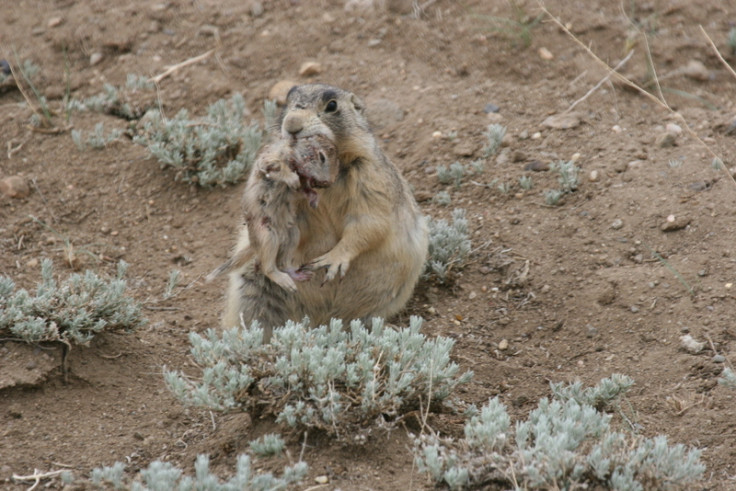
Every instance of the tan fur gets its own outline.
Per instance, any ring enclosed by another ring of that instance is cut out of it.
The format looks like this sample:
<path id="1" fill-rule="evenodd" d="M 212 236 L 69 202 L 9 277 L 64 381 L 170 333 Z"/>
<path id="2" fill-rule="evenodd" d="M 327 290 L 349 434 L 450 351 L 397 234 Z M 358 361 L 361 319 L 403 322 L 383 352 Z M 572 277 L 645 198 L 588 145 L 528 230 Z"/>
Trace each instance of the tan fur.
<path id="1" fill-rule="evenodd" d="M 426 225 L 407 183 L 379 148 L 363 114 L 363 104 L 354 94 L 328 85 L 314 84 L 294 87 L 289 94 L 281 125 L 281 140 L 292 141 L 317 135 L 329 138 L 336 146 L 341 168 L 335 182 L 321 191 L 317 209 L 302 206 L 296 209 L 296 221 L 301 239 L 293 255 L 294 264 L 311 264 L 311 268 L 321 271 L 312 280 L 301 283 L 295 292 L 286 293 L 259 275 L 252 261 L 232 274 L 223 321 L 225 327 L 232 327 L 243 321 L 248 325 L 257 319 L 270 335 L 270 330 L 289 319 L 300 320 L 307 315 L 315 325 L 327 322 L 333 317 L 349 320 L 356 318 L 388 317 L 398 312 L 409 299 L 426 259 L 428 239 Z M 241 231 L 236 251 L 248 248 L 252 239 L 246 226 Z"/>

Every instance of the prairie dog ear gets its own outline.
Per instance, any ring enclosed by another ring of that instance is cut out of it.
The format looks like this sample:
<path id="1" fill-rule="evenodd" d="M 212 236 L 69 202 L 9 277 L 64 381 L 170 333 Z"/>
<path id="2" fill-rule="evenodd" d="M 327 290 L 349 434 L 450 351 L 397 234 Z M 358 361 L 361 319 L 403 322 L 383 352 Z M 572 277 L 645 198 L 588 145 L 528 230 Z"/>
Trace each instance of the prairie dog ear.
<path id="1" fill-rule="evenodd" d="M 365 107 L 365 105 L 361 99 L 357 96 L 355 94 L 351 94 L 351 101 L 356 111 L 360 113 L 362 113 Z"/>

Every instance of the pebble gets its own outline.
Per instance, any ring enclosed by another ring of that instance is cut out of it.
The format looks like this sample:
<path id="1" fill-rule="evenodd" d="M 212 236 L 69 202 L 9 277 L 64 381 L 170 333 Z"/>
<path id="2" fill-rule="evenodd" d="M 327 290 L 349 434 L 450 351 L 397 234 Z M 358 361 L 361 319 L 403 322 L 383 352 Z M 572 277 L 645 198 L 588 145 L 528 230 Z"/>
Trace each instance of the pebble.
<path id="1" fill-rule="evenodd" d="M 549 164 L 545 163 L 536 160 L 531 162 L 530 162 L 524 166 L 524 171 L 543 172 L 549 170 Z"/>
<path id="2" fill-rule="evenodd" d="M 90 61 L 89 59 L 90 66 L 92 66 L 96 65 L 101 62 L 103 58 L 103 54 L 99 52 L 95 52 L 90 55 Z"/>
<path id="3" fill-rule="evenodd" d="M 25 178 L 18 176 L 11 176 L 0 180 L 0 193 L 1 193 L 11 198 L 26 198 L 30 193 L 30 188 Z"/>
<path id="4" fill-rule="evenodd" d="M 680 337 L 681 346 L 688 352 L 692 354 L 696 354 L 700 352 L 705 347 L 706 343 L 697 341 L 689 334 L 685 334 Z"/>
<path id="5" fill-rule="evenodd" d="M 706 81 L 710 78 L 710 74 L 708 70 L 703 63 L 697 60 L 690 60 L 683 70 L 684 74 L 689 78 L 700 81 Z"/>
<path id="6" fill-rule="evenodd" d="M 319 62 L 313 61 L 308 61 L 301 64 L 299 71 L 299 75 L 303 77 L 315 76 L 322 72 L 322 66 Z"/>
<path id="7" fill-rule="evenodd" d="M 434 131 L 432 134 L 432 138 L 437 139 L 439 139 L 443 137 L 443 135 L 441 131 Z"/>
<path id="8" fill-rule="evenodd" d="M 691 221 L 690 217 L 684 216 L 676 216 L 671 214 L 667 217 L 665 222 L 661 226 L 661 230 L 665 232 L 674 231 L 682 229 L 689 225 Z"/>
<path id="9" fill-rule="evenodd" d="M 544 294 L 548 293 L 552 290 L 551 289 L 550 285 L 546 284 L 544 285 L 543 285 L 540 291 Z"/>
<path id="10" fill-rule="evenodd" d="M 621 126 L 619 125 L 615 125 L 612 127 L 612 131 L 615 133 L 621 133 L 623 130 Z"/>
<path id="11" fill-rule="evenodd" d="M 330 481 L 329 480 L 328 476 L 324 475 L 319 476 L 315 477 L 315 482 L 322 485 L 326 484 Z"/>
<path id="12" fill-rule="evenodd" d="M 712 361 L 715 363 L 724 363 L 726 360 L 724 356 L 719 354 L 713 356 Z"/>
<path id="13" fill-rule="evenodd" d="M 32 258 L 26 263 L 26 267 L 30 269 L 34 269 L 38 267 L 39 263 L 39 260 L 36 258 Z"/>
<path id="14" fill-rule="evenodd" d="M 597 182 L 599 179 L 599 172 L 596 170 L 592 170 L 589 174 L 589 181 L 592 182 Z"/>
<path id="15" fill-rule="evenodd" d="M 573 112 L 569 113 L 564 113 L 552 115 L 545 119 L 542 124 L 547 127 L 555 129 L 571 129 L 577 127 L 581 122 L 581 114 L 578 112 Z"/>
<path id="16" fill-rule="evenodd" d="M 658 135 L 655 140 L 655 145 L 660 148 L 666 148 L 674 146 L 676 142 L 677 136 L 675 133 L 667 132 Z"/>
<path id="17" fill-rule="evenodd" d="M 633 305 L 630 307 L 630 311 L 633 313 L 638 313 L 640 310 L 638 306 Z"/>
<path id="18" fill-rule="evenodd" d="M 542 135 L 541 132 L 536 132 L 532 134 L 531 137 L 532 140 L 536 140 L 541 139 Z"/>
<path id="19" fill-rule="evenodd" d="M 475 291 L 471 291 L 468 297 L 470 299 L 468 300 L 473 300 L 477 297 L 477 293 Z"/>
<path id="20" fill-rule="evenodd" d="M 553 53 L 548 49 L 545 47 L 540 47 L 538 51 L 539 56 L 544 60 L 552 60 L 554 57 Z"/>
<path id="21" fill-rule="evenodd" d="M 499 106 L 496 105 L 491 103 L 487 103 L 484 108 L 484 112 L 487 114 L 492 113 L 498 113 L 500 110 Z"/>
<path id="22" fill-rule="evenodd" d="M 682 133 L 682 128 L 678 125 L 674 123 L 668 123 L 665 128 L 668 133 L 672 133 L 678 135 Z"/>
<path id="23" fill-rule="evenodd" d="M 282 106 L 286 104 L 286 98 L 288 93 L 291 88 L 299 84 L 291 80 L 281 80 L 272 86 L 272 87 L 269 91 L 268 98 L 271 100 L 276 100 L 277 104 Z"/>
<path id="24" fill-rule="evenodd" d="M 509 343 L 507 339 L 503 339 L 499 342 L 498 347 L 498 349 L 502 351 L 504 351 L 508 349 L 509 345 Z"/>
<path id="25" fill-rule="evenodd" d="M 611 224 L 611 228 L 615 230 L 618 230 L 622 228 L 623 226 L 623 222 L 622 220 L 617 218 Z"/>
<path id="26" fill-rule="evenodd" d="M 62 18 L 60 17 L 53 17 L 48 20 L 47 25 L 48 28 L 53 28 L 59 26 L 62 22 Z"/>
<path id="27" fill-rule="evenodd" d="M 472 157 L 475 153 L 477 149 L 475 144 L 472 141 L 466 140 L 460 142 L 453 147 L 453 154 L 458 157 Z"/>
<path id="28" fill-rule="evenodd" d="M 255 18 L 259 17 L 264 13 L 264 9 L 263 4 L 259 1 L 254 0 L 250 2 L 249 7 L 249 12 L 251 16 Z"/>

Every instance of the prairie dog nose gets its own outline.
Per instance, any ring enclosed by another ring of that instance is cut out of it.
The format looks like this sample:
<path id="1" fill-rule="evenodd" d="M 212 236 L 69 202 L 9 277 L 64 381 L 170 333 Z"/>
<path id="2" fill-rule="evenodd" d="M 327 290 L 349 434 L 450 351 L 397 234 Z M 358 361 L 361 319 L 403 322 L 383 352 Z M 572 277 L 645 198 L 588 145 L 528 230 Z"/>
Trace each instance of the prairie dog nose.
<path id="1" fill-rule="evenodd" d="M 283 128 L 288 134 L 295 135 L 302 131 L 304 127 L 304 119 L 301 115 L 296 112 L 292 112 L 286 116 L 283 122 Z"/>

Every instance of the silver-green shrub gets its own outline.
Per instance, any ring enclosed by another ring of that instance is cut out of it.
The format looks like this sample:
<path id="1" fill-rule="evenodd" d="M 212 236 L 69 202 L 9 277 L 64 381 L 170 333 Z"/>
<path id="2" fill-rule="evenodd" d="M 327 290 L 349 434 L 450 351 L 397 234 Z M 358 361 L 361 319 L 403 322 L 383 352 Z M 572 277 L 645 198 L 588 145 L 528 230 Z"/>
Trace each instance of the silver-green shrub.
<path id="1" fill-rule="evenodd" d="M 97 123 L 95 126 L 94 131 L 85 138 L 79 130 L 72 130 L 71 134 L 73 141 L 79 150 L 83 151 L 88 148 L 96 149 L 98 150 L 103 149 L 110 143 L 120 138 L 123 134 L 121 130 L 117 129 L 113 129 L 109 134 L 105 135 L 104 127 L 103 123 Z"/>
<path id="2" fill-rule="evenodd" d="M 277 490 L 284 489 L 304 479 L 308 469 L 307 463 L 301 462 L 285 468 L 280 478 L 270 473 L 262 473 L 253 468 L 251 458 L 246 454 L 240 454 L 237 460 L 235 473 L 228 481 L 221 481 L 219 477 L 210 472 L 208 455 L 198 455 L 195 464 L 195 473 L 193 477 L 183 475 L 183 471 L 169 462 L 153 461 L 147 468 L 140 471 L 136 479 L 129 484 L 125 481 L 124 464 L 117 462 L 113 466 L 94 469 L 91 474 L 92 483 L 102 488 L 127 489 L 134 491 L 162 491 L 166 490 L 193 491 L 240 491 L 244 490 L 255 491 Z"/>
<path id="3" fill-rule="evenodd" d="M 172 167 L 176 170 L 175 179 L 205 187 L 225 185 L 235 183 L 244 178 L 261 144 L 262 132 L 257 123 L 244 125 L 245 103 L 242 95 L 236 94 L 228 101 L 220 99 L 208 108 L 206 117 L 199 119 L 190 119 L 187 111 L 183 108 L 173 119 L 164 119 L 158 110 L 150 110 L 144 118 L 143 133 L 133 138 L 135 142 L 145 146 L 151 154 L 161 162 L 162 168 Z"/>
<path id="4" fill-rule="evenodd" d="M 128 265 L 121 261 L 118 266 L 117 278 L 108 280 L 102 279 L 89 269 L 83 274 L 76 273 L 60 284 L 54 279 L 51 260 L 45 259 L 42 263 L 42 280 L 34 295 L 23 289 L 16 290 L 13 281 L 7 277 L 0 277 L 0 337 L 17 339 L 26 342 L 60 341 L 66 343 L 85 344 L 103 330 L 133 329 L 145 322 L 141 312 L 140 304 L 125 295 L 126 282 L 123 278 Z"/>
<path id="5" fill-rule="evenodd" d="M 580 174 L 580 167 L 576 165 L 573 161 L 560 161 L 551 164 L 549 168 L 558 174 L 558 181 L 560 185 L 560 191 L 567 194 L 576 191 L 580 183 L 579 172 Z"/>
<path id="6" fill-rule="evenodd" d="M 411 317 L 409 327 L 393 329 L 377 317 L 368 328 L 359 320 L 352 321 L 346 330 L 341 321 L 334 319 L 329 324 L 310 329 L 308 320 L 287 323 L 274 331 L 270 344 L 264 344 L 262 329 L 255 323 L 249 327 L 242 326 L 219 332 L 211 328 L 203 335 L 190 333 L 191 353 L 198 366 L 204 367 L 201 379 L 194 381 L 175 371 L 165 372 L 165 381 L 176 397 L 186 404 L 220 410 L 241 409 L 253 413 L 274 415 L 277 422 L 296 428 L 319 428 L 335 436 L 360 435 L 360 431 L 377 423 L 391 424 L 408 411 L 422 407 L 435 406 L 448 398 L 457 385 L 468 382 L 473 373 L 459 374 L 459 366 L 449 359 L 454 340 L 443 337 L 429 339 L 419 332 L 422 318 Z"/>
<path id="7" fill-rule="evenodd" d="M 736 375 L 732 369 L 728 367 L 725 367 L 722 373 L 722 377 L 717 380 L 722 385 L 729 388 L 736 389 Z"/>
<path id="8" fill-rule="evenodd" d="M 491 480 L 500 486 L 519 489 L 583 489 L 656 490 L 689 489 L 693 482 L 701 478 L 705 468 L 700 462 L 700 449 L 687 450 L 682 444 L 669 445 L 665 436 L 645 438 L 612 430 L 610 423 L 612 416 L 599 411 L 589 404 L 578 402 L 577 396 L 610 403 L 615 395 L 624 393 L 631 384 L 629 377 L 614 376 L 588 391 L 555 385 L 552 392 L 563 395 L 562 399 L 542 399 L 525 421 L 517 421 L 513 428 L 505 407 L 495 397 L 478 412 L 474 410 L 465 425 L 465 437 L 459 441 L 424 435 L 416 440 L 415 461 L 419 470 L 429 475 L 435 482 L 443 483 L 453 489 L 480 488 Z"/>
<path id="9" fill-rule="evenodd" d="M 485 158 L 493 155 L 497 152 L 501 145 L 506 132 L 506 127 L 499 124 L 490 124 L 484 134 L 488 140 L 483 150 Z"/>
<path id="10" fill-rule="evenodd" d="M 468 222 L 465 216 L 465 209 L 455 209 L 452 214 L 452 224 L 444 219 L 435 220 L 431 218 L 428 220 L 429 238 L 428 257 L 423 275 L 424 279 L 435 278 L 441 283 L 447 282 L 451 271 L 462 268 L 471 250 L 471 244 L 468 231 Z"/>
<path id="11" fill-rule="evenodd" d="M 251 450 L 256 456 L 263 457 L 273 456 L 281 454 L 284 451 L 285 445 L 283 438 L 279 435 L 270 433 L 250 442 L 249 446 Z"/>

